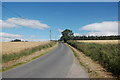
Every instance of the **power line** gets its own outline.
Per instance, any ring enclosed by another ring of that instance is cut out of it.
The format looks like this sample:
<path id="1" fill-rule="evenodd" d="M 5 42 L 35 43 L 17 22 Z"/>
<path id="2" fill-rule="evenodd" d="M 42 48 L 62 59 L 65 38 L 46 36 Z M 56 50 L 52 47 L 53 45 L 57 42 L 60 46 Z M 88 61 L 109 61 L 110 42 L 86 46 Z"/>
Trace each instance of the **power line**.
<path id="1" fill-rule="evenodd" d="M 19 17 L 23 18 L 21 15 L 10 9 L 4 5 L 2 3 L 2 7 L 6 9 L 10 12 Z M 1 4 L 0 3 L 0 5 L 1 5 Z"/>

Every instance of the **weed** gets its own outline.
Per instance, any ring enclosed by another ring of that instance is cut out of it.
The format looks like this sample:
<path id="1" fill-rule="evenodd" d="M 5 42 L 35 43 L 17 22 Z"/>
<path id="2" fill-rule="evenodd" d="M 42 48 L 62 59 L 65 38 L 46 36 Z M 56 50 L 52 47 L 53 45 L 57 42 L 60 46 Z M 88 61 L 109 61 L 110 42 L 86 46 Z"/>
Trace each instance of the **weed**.
<path id="1" fill-rule="evenodd" d="M 120 74 L 120 52 L 119 54 L 120 49 L 119 51 L 120 45 L 118 44 L 102 44 L 92 43 L 88 43 L 74 42 L 69 42 L 67 43 L 81 51 L 87 56 L 91 57 L 93 60 L 97 61 L 104 67 L 109 71 L 113 73 L 115 75 L 119 76 Z"/>

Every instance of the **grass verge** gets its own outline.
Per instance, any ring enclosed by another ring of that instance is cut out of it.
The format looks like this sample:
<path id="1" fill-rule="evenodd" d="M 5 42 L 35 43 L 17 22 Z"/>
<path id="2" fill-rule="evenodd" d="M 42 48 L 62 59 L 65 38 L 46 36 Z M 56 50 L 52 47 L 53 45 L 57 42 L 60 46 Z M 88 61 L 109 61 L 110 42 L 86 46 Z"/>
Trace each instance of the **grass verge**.
<path id="1" fill-rule="evenodd" d="M 2 57 L 2 63 L 5 63 L 9 61 L 18 59 L 24 56 L 26 56 L 34 53 L 43 49 L 45 49 L 51 47 L 55 44 L 55 42 L 51 42 L 48 44 L 44 45 L 40 46 L 42 45 L 39 46 L 27 49 L 24 50 L 17 53 L 9 54 L 3 54 Z"/>
<path id="2" fill-rule="evenodd" d="M 42 53 L 39 55 L 35 57 L 34 57 L 30 60 L 26 62 L 23 62 L 15 64 L 6 68 L 3 68 L 0 72 L 3 72 L 11 69 L 21 65 L 29 62 L 42 56 L 43 55 L 48 53 L 48 51 L 43 53 Z"/>
<path id="3" fill-rule="evenodd" d="M 56 47 L 55 45 L 57 45 L 56 42 L 54 44 L 52 43 L 51 46 L 48 47 L 46 47 L 42 49 L 43 51 L 38 51 L 36 52 L 38 54 L 33 53 L 22 57 L 20 59 L 17 59 L 17 60 L 12 60 L 12 61 L 9 61 L 7 62 L 7 66 L 3 66 L 3 67 L 1 71 L 5 71 L 17 67 L 17 66 L 27 63 L 27 62 L 30 62 L 30 61 L 40 57 L 41 56 L 49 52 L 50 50 L 53 50 L 54 46 Z M 12 65 L 8 65 L 9 62 L 12 62 L 13 64 Z M 21 59 L 25 59 L 26 56 L 28 59 L 24 60 L 21 61 Z M 31 55 L 34 55 L 34 56 L 31 57 Z M 17 63 L 14 63 L 14 62 L 17 62 Z M 30 57 L 29 59 L 28 57 Z M 5 62 L 4 64 L 6 64 Z M 34 54 L 35 54 L 35 55 Z M 13 62 L 12 61 L 13 61 Z"/>
<path id="4" fill-rule="evenodd" d="M 120 55 L 119 51 L 120 45 L 116 44 L 103 44 L 89 43 L 72 42 L 68 42 L 68 44 L 69 44 L 85 54 L 87 56 L 91 57 L 91 59 L 95 60 L 93 61 L 98 61 L 103 67 L 107 69 L 107 71 L 112 72 L 115 76 L 119 77 L 120 75 L 120 70 L 119 66 L 120 68 L 120 62 L 119 64 L 120 60 Z"/>
<path id="5" fill-rule="evenodd" d="M 75 48 L 71 46 L 68 44 L 68 45 L 72 50 L 75 56 L 79 62 L 81 66 L 82 65 L 84 67 L 84 71 L 85 70 L 89 73 L 89 77 L 92 78 L 112 78 L 113 80 L 113 78 L 117 79 L 111 75 L 113 74 L 111 73 L 106 71 L 105 68 L 102 67 L 98 62 L 94 61 L 89 57 L 84 54 Z"/>
<path id="6" fill-rule="evenodd" d="M 74 56 L 76 57 L 79 62 L 80 66 L 81 65 L 86 69 L 87 69 L 88 72 L 87 64 L 86 66 L 81 60 L 79 54 L 75 49 L 76 48 L 74 48 L 68 44 L 65 45 L 68 45 L 70 47 L 73 52 Z"/>

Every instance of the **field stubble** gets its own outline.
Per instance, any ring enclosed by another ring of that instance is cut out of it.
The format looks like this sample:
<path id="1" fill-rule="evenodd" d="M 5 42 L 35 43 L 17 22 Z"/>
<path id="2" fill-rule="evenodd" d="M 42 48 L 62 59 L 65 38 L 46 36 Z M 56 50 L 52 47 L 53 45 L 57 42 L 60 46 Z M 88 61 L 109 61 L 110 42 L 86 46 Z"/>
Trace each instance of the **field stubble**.
<path id="1" fill-rule="evenodd" d="M 54 46 L 55 46 L 57 42 L 53 41 L 49 41 L 51 42 L 28 42 L 27 43 L 25 42 L 14 43 L 17 44 L 21 44 L 19 43 L 23 44 L 20 46 L 20 45 L 18 46 L 22 47 L 22 45 L 24 45 L 28 46 L 21 49 L 16 52 L 7 54 L 3 53 L 5 54 L 2 54 L 2 67 L 3 71 L 13 67 L 17 65 L 22 64 L 25 62 L 25 63 L 33 59 L 35 59 L 45 54 L 50 50 L 52 50 Z M 31 43 L 34 43 L 32 44 L 31 45 L 30 47 L 29 44 Z M 16 46 L 15 48 L 13 48 L 15 51 Z M 12 41 L 11 44 L 13 43 Z M 24 44 L 25 43 L 27 44 Z M 32 46 L 33 45 L 35 46 Z"/>
<path id="2" fill-rule="evenodd" d="M 118 44 L 120 41 L 120 40 L 76 40 L 76 42 L 82 42 L 89 43 L 93 43 L 106 44 Z"/>
<path id="3" fill-rule="evenodd" d="M 40 45 L 44 45 L 49 43 L 49 41 L 45 41 L 47 42 L 1 42 L 2 44 L 2 49 L 1 47 L 2 54 L 11 54 L 19 52 L 23 50 L 35 47 Z"/>

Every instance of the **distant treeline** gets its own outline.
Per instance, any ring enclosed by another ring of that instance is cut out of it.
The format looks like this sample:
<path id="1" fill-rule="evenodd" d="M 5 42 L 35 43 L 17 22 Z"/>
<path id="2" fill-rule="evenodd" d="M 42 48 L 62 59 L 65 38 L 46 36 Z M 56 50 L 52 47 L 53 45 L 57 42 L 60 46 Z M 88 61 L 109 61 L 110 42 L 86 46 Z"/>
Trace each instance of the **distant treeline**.
<path id="1" fill-rule="evenodd" d="M 13 42 L 29 42 L 27 41 L 23 41 L 19 39 L 15 39 L 15 40 L 10 41 Z"/>
<path id="2" fill-rule="evenodd" d="M 74 32 L 73 34 L 72 30 L 66 29 L 60 33 L 62 34 L 62 35 L 59 40 L 62 41 L 66 42 L 70 40 L 120 40 L 120 35 L 116 35 L 106 36 L 83 36 L 85 35 L 81 36 L 74 36 Z"/>
<path id="3" fill-rule="evenodd" d="M 120 40 L 120 36 L 75 36 L 71 39 L 76 40 Z"/>

